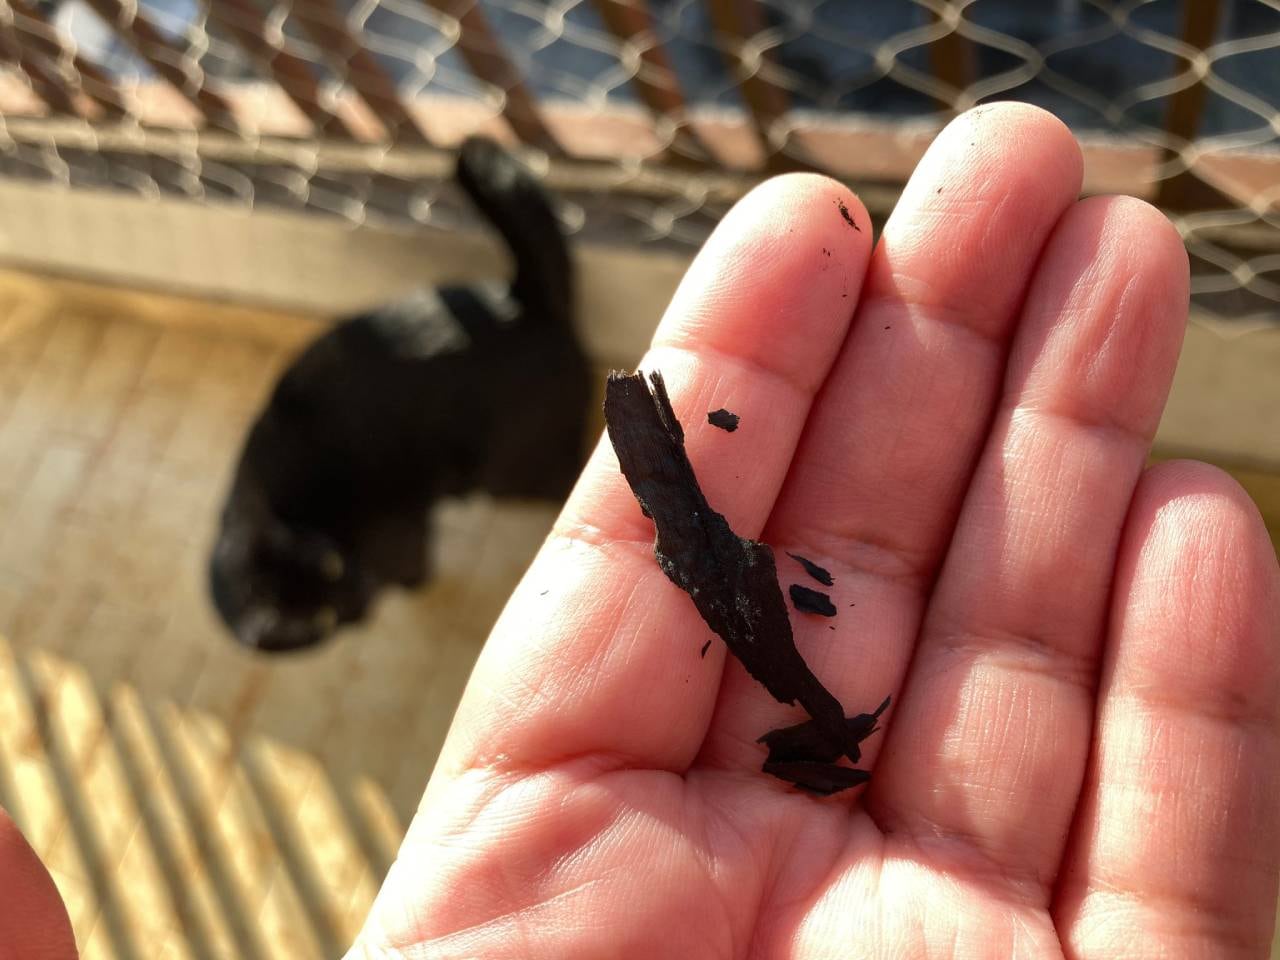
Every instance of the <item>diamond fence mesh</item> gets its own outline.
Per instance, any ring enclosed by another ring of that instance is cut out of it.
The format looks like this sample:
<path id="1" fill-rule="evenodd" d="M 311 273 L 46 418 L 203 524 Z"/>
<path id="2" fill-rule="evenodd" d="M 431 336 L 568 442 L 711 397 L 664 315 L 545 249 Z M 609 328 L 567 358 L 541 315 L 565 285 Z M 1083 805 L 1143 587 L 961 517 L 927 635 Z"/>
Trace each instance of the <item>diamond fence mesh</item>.
<path id="1" fill-rule="evenodd" d="M 468 215 L 447 181 L 448 150 L 470 132 L 485 131 L 522 144 L 564 198 L 569 227 L 597 240 L 688 249 L 699 244 L 735 197 L 767 172 L 799 168 L 821 169 L 862 188 L 874 213 L 882 215 L 931 136 L 950 114 L 992 99 L 1017 99 L 1043 105 L 1069 123 L 1086 144 L 1090 190 L 1131 192 L 1158 203 L 1180 228 L 1191 257 L 1196 306 L 1245 330 L 1280 319 L 1280 0 L 1065 0 L 1035 5 L 1008 0 L 862 0 L 209 0 L 0 0 L 0 176 L 237 206 L 299 209 L 350 221 L 449 229 Z"/>

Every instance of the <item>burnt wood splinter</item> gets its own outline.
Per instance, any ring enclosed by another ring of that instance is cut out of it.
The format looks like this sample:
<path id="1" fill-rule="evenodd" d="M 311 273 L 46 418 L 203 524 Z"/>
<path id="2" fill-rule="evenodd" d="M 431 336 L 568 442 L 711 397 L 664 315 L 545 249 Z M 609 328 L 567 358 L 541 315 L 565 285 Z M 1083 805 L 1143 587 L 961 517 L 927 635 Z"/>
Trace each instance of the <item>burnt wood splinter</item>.
<path id="1" fill-rule="evenodd" d="M 804 759 L 822 762 L 835 762 L 841 754 L 839 748 L 831 745 L 815 722 L 811 720 L 783 728 L 778 728 L 763 735 L 756 741 L 765 745 L 769 749 L 768 763 L 779 763 Z M 861 714 L 846 719 L 847 741 L 855 743 L 855 755 L 851 758 L 855 763 L 859 761 L 856 745 L 878 730 L 878 719 L 889 706 L 891 700 L 887 697 L 872 714 Z"/>
<path id="2" fill-rule="evenodd" d="M 708 422 L 712 425 L 729 432 L 734 432 L 738 427 L 740 420 L 739 416 L 723 408 L 708 413 Z"/>
<path id="3" fill-rule="evenodd" d="M 611 373 L 606 386 L 605 417 L 608 433 L 623 473 L 644 514 L 655 522 L 655 556 L 665 575 L 690 596 L 701 616 L 752 676 L 783 704 L 800 703 L 812 720 L 764 735 L 770 752 L 764 771 L 816 794 L 825 795 L 866 782 L 870 774 L 834 764 L 841 755 L 856 763 L 860 757 L 859 742 L 877 729 L 876 720 L 888 704 L 887 699 L 874 714 L 846 718 L 842 706 L 809 669 L 796 648 L 771 548 L 763 543 L 736 536 L 723 516 L 713 510 L 703 495 L 685 450 L 683 430 L 673 411 L 660 373 L 651 373 L 652 392 L 642 374 Z"/>
<path id="4" fill-rule="evenodd" d="M 821 566 L 806 558 L 797 554 L 788 552 L 788 555 L 799 563 L 809 576 L 818 582 L 826 586 L 833 586 L 834 580 L 830 572 Z"/>

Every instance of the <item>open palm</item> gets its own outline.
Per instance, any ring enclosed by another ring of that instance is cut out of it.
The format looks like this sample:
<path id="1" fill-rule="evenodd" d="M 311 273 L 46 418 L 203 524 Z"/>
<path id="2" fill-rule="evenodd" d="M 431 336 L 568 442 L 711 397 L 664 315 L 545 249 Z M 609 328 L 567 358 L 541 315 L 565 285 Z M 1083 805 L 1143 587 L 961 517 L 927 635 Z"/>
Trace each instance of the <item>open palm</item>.
<path id="1" fill-rule="evenodd" d="M 874 252 L 866 210 L 845 188 L 815 175 L 778 178 L 758 188 L 727 217 L 689 271 L 642 366 L 663 371 L 706 497 L 739 533 L 774 545 L 783 583 L 807 581 L 783 550 L 806 555 L 834 573 L 835 620 L 792 614 L 800 653 L 851 715 L 894 695 L 883 731 L 863 744 L 870 785 L 821 800 L 761 773 L 760 734 L 804 716 L 772 700 L 716 642 L 699 658 L 710 631 L 653 560 L 652 535 L 605 440 L 487 643 L 421 807 L 352 957 L 691 958 L 1265 956 L 1270 941 L 1277 875 L 1277 625 L 1280 615 L 1275 559 L 1252 505 L 1224 475 L 1196 463 L 1143 467 L 1169 385 L 1187 315 L 1187 262 L 1176 233 L 1152 207 L 1126 197 L 1080 200 L 1081 150 L 1057 120 L 1028 106 L 1002 105 L 968 112 L 941 134 L 916 172 Z M 708 426 L 705 413 L 724 406 L 742 417 L 734 434 Z"/>

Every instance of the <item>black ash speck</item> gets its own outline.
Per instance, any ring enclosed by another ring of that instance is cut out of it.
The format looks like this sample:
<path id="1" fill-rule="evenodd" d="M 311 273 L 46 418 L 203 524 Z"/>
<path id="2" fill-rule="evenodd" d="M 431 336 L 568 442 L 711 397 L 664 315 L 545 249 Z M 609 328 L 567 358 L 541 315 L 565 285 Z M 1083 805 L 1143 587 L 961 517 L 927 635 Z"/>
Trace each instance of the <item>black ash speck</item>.
<path id="1" fill-rule="evenodd" d="M 835 617 L 837 610 L 827 594 L 793 583 L 789 588 L 789 593 L 794 607 L 799 611 L 829 617 Z"/>
<path id="2" fill-rule="evenodd" d="M 845 203 L 842 201 L 837 201 L 840 214 L 847 224 L 856 231 L 861 232 Z"/>
<path id="3" fill-rule="evenodd" d="M 826 569 L 804 557 L 793 553 L 788 553 L 788 556 L 797 561 L 804 569 L 808 575 L 818 582 L 826 586 L 832 586 L 834 581 L 832 576 Z"/>
<path id="4" fill-rule="evenodd" d="M 729 432 L 734 432 L 738 427 L 740 420 L 739 416 L 725 409 L 722 408 L 708 413 L 708 422 L 712 425 Z"/>

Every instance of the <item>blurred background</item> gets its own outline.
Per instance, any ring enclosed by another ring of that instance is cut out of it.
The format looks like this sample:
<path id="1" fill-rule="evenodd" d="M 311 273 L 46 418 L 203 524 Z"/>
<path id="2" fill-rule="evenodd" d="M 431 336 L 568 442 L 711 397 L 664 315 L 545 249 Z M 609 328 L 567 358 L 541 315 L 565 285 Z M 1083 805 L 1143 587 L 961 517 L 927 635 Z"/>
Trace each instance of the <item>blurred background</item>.
<path id="1" fill-rule="evenodd" d="M 235 647 L 208 607 L 204 584 L 207 551 L 244 432 L 287 361 L 334 317 L 386 301 L 427 281 L 501 275 L 507 258 L 450 184 L 453 149 L 465 135 L 484 131 L 517 148 L 557 197 L 581 267 L 581 333 L 599 369 L 633 365 L 690 257 L 734 199 L 771 172 L 816 168 L 854 185 L 880 225 L 929 140 L 956 111 L 1000 98 L 1038 103 L 1068 122 L 1085 146 L 1085 191 L 1133 193 L 1160 206 L 1184 236 L 1193 271 L 1193 318 L 1155 456 L 1201 456 L 1235 473 L 1280 534 L 1280 3 L 1275 0 L 1060 0 L 1035 4 L 1006 0 L 79 0 L 0 0 L 0 798 L 53 872 L 86 958 L 337 958 L 355 934 L 412 813 L 479 645 L 554 516 L 554 507 L 473 498 L 444 507 L 435 544 L 437 577 L 426 590 L 386 595 L 373 620 L 317 651 L 275 661 Z"/>

